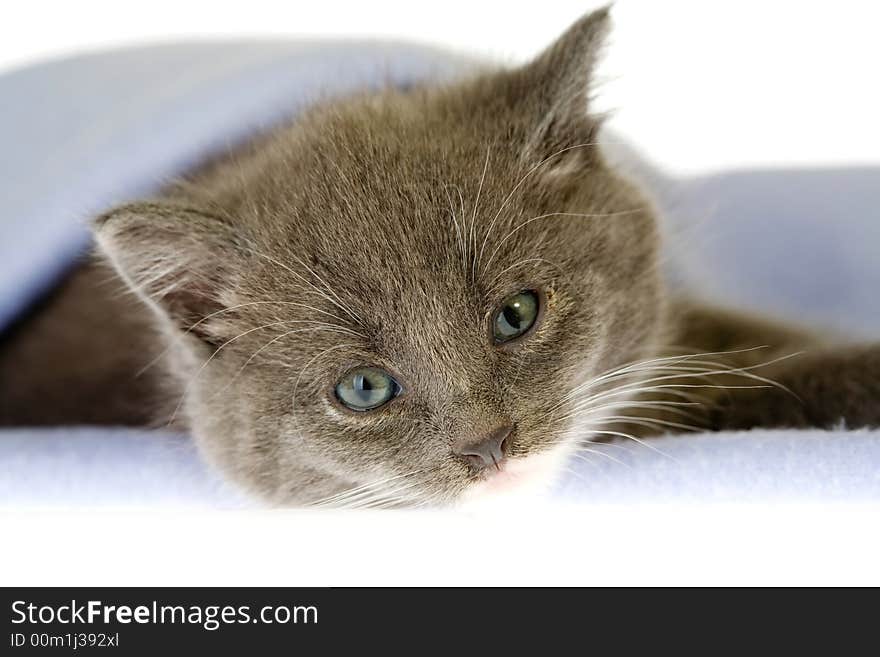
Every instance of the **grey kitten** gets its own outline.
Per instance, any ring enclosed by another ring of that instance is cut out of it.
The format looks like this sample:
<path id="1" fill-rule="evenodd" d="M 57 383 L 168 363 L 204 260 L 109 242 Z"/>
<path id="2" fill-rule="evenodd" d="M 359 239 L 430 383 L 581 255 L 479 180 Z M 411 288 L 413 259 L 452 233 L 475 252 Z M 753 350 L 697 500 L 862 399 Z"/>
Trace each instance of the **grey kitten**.
<path id="1" fill-rule="evenodd" d="M 206 458 L 235 480 L 272 502 L 352 505 L 449 504 L 489 490 L 551 479 L 581 442 L 627 436 L 636 438 L 693 427 L 811 426 L 880 424 L 880 348 L 827 346 L 809 333 L 667 296 L 658 270 L 659 237 L 652 205 L 639 189 L 612 170 L 597 142 L 600 121 L 589 113 L 589 81 L 609 22 L 606 9 L 582 18 L 538 58 L 519 69 L 486 71 L 459 83 L 373 93 L 321 106 L 192 175 L 156 200 L 119 207 L 94 221 L 101 257 L 114 268 L 109 280 L 100 260 L 85 265 L 0 351 L 0 390 L 6 399 L 0 420 L 8 424 L 90 422 L 165 425 L 171 421 L 191 431 Z M 136 294 L 118 296 L 116 284 Z M 152 358 L 158 363 L 135 375 Z"/>

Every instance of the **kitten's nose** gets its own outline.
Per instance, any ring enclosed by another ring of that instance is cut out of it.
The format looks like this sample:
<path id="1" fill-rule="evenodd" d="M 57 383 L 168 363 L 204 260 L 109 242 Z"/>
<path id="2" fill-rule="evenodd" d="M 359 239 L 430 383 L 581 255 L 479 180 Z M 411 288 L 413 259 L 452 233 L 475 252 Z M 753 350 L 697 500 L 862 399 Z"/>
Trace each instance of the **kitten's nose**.
<path id="1" fill-rule="evenodd" d="M 497 428 L 477 441 L 459 441 L 453 448 L 453 452 L 464 460 L 473 470 L 478 472 L 492 466 L 499 468 L 506 455 L 508 439 L 513 430 L 513 425 L 505 425 Z"/>

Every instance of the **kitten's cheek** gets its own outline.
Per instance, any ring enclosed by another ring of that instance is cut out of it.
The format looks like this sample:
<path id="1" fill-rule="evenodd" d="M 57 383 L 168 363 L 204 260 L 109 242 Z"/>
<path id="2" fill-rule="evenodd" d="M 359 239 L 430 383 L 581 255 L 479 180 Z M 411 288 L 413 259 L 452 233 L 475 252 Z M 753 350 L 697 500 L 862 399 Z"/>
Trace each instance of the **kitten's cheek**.
<path id="1" fill-rule="evenodd" d="M 563 471 L 565 463 L 571 454 L 573 447 L 564 444 L 536 454 L 506 460 L 500 472 L 493 472 L 488 476 L 470 485 L 462 494 L 459 500 L 462 507 L 471 508 L 505 506 L 520 507 L 524 504 L 539 502 L 547 496 L 550 490 Z"/>

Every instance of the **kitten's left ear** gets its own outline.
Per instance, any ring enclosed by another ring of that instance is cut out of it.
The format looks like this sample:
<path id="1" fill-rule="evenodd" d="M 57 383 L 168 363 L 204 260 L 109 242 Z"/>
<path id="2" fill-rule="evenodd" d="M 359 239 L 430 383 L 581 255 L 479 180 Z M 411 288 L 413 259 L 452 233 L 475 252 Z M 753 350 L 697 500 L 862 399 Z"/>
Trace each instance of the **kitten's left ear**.
<path id="1" fill-rule="evenodd" d="M 216 334 L 214 322 L 202 320 L 229 307 L 237 275 L 246 262 L 244 238 L 239 231 L 225 220 L 197 209 L 166 201 L 129 204 L 112 210 L 97 218 L 92 225 L 99 247 L 131 289 L 168 319 L 175 327 L 213 346 L 224 336 Z"/>
<path id="2" fill-rule="evenodd" d="M 600 123 L 597 118 L 590 115 L 589 106 L 592 78 L 605 38 L 610 29 L 609 6 L 588 14 L 576 22 L 558 39 L 534 60 L 514 73 L 521 108 L 530 114 L 532 134 L 526 145 L 526 158 L 537 163 L 549 157 L 548 168 L 578 168 L 587 163 L 595 149 L 591 144 L 595 143 Z"/>

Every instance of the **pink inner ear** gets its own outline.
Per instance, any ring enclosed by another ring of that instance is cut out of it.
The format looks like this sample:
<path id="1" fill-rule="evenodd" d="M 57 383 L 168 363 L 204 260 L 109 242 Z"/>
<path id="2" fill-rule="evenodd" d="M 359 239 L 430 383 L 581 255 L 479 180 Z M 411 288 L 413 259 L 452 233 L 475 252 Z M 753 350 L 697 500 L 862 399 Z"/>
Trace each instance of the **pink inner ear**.
<path id="1" fill-rule="evenodd" d="M 175 325 L 182 330 L 187 332 L 210 344 L 215 344 L 220 338 L 211 329 L 215 327 L 218 322 L 212 321 L 211 315 L 222 311 L 224 307 L 217 298 L 216 289 L 207 283 L 191 279 L 173 289 L 158 300 L 160 305 Z"/>

